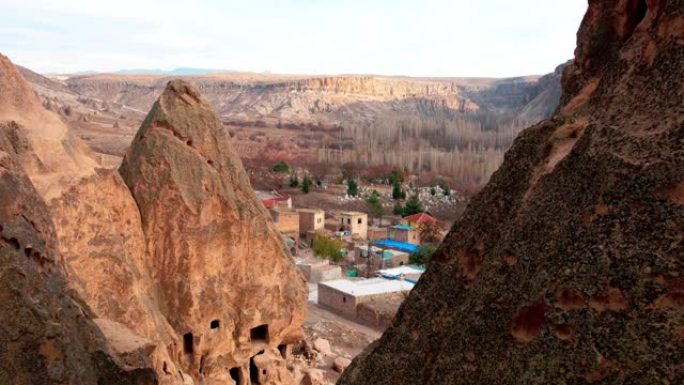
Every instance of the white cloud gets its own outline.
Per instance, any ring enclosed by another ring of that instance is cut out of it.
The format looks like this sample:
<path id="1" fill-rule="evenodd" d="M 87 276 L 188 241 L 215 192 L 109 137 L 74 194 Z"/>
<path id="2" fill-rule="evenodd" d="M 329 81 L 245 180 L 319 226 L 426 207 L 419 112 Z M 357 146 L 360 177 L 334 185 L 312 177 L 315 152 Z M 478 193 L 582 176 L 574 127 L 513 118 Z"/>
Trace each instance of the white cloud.
<path id="1" fill-rule="evenodd" d="M 17 62 L 40 71 L 114 70 L 124 68 L 170 68 L 183 66 L 281 72 L 329 73 L 372 73 L 435 76 L 507 76 L 548 72 L 571 56 L 575 45 L 575 33 L 586 6 L 586 0 L 566 0 L 558 3 L 545 0 L 481 0 L 476 2 L 461 0 L 423 0 L 419 2 L 399 0 L 289 0 L 231 1 L 209 0 L 190 2 L 185 1 L 121 0 L 106 2 L 79 0 L 50 1 L 46 0 L 18 1 L 0 0 L 0 50 Z"/>

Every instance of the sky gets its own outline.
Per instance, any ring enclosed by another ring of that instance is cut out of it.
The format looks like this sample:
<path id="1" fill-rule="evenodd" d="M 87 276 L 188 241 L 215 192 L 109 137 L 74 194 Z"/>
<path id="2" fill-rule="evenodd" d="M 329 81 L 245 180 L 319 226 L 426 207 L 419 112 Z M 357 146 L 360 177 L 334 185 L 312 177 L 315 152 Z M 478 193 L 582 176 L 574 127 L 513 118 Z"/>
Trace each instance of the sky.
<path id="1" fill-rule="evenodd" d="M 16 63 L 42 73 L 65 73 L 87 71 L 103 72 L 139 68 L 168 70 L 180 67 L 192 67 L 260 72 L 310 74 L 371 74 L 444 77 L 507 77 L 551 72 L 556 66 L 572 58 L 576 42 L 576 33 L 587 6 L 587 0 L 210 0 L 115 0 L 0 0 L 0 51 Z"/>

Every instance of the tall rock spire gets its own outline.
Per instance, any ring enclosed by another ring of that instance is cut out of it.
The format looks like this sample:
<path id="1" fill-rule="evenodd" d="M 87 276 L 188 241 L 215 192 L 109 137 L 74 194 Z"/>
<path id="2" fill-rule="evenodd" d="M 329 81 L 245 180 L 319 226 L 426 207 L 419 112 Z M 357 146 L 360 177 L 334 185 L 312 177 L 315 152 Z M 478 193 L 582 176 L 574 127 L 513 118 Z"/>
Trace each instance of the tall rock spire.
<path id="1" fill-rule="evenodd" d="M 300 338 L 301 326 L 305 315 L 306 285 L 269 218 L 255 197 L 241 162 L 231 146 L 227 132 L 216 115 L 194 87 L 180 80 L 170 82 L 146 118 L 123 161 L 120 171 L 140 210 L 149 258 L 148 265 L 158 290 L 162 312 L 177 333 L 184 336 L 183 346 L 177 346 L 177 353 L 188 370 L 208 378 L 226 376 L 231 367 L 238 368 L 247 377 L 250 358 L 264 351 L 275 356 L 279 345 L 290 343 Z"/>

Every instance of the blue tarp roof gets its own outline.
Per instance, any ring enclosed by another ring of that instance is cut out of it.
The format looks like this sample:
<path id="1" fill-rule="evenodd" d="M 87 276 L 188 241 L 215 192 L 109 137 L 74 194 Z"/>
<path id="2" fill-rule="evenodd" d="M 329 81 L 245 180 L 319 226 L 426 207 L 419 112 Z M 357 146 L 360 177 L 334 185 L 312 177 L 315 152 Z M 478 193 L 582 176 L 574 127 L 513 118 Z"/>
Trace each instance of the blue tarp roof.
<path id="1" fill-rule="evenodd" d="M 410 253 L 414 253 L 418 251 L 418 245 L 411 243 L 403 242 L 390 239 L 384 239 L 375 243 L 375 246 L 389 248 Z"/>

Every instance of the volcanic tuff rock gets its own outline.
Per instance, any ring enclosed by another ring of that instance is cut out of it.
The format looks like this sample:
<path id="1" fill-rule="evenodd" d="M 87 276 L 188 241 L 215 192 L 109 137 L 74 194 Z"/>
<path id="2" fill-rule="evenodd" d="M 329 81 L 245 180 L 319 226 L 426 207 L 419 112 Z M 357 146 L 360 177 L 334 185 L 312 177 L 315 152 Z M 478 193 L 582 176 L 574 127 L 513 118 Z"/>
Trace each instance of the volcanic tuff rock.
<path id="1" fill-rule="evenodd" d="M 259 369 L 260 383 L 271 383 L 270 377 L 279 374 L 267 370 L 265 357 L 272 357 L 268 361 L 277 367 L 278 346 L 292 343 L 300 339 L 306 299 L 305 281 L 296 269 L 273 225 L 255 196 L 239 159 L 230 144 L 228 134 L 215 114 L 194 88 L 182 81 L 171 81 L 146 118 L 122 164 L 120 171 L 140 210 L 149 258 L 149 267 L 158 292 L 162 314 L 176 331 L 184 336 L 183 344 L 173 347 L 178 358 L 188 370 L 205 378 L 226 381 L 230 368 L 236 368 L 246 378 L 250 373 L 250 358 Z M 268 356 L 259 357 L 265 350 Z M 284 378 L 276 383 L 288 382 Z"/>
<path id="2" fill-rule="evenodd" d="M 116 170 L 99 170 L 79 140 L 71 136 L 58 117 L 42 108 L 15 67 L 4 56 L 0 56 L 0 135 L 0 156 L 12 152 L 11 161 L 23 167 L 43 199 L 48 201 L 44 214 L 50 221 L 50 230 L 41 230 L 41 223 L 29 215 L 34 204 L 15 204 L 15 193 L 24 194 L 24 188 L 12 179 L 2 179 L 0 209 L 10 207 L 14 216 L 36 227 L 49 243 L 52 251 L 44 251 L 37 236 L 25 242 L 16 236 L 4 236 L 13 227 L 4 227 L 2 247 L 3 266 L 13 267 L 17 255 L 35 257 L 43 265 L 59 260 L 59 275 L 24 273 L 33 288 L 47 285 L 40 296 L 23 296 L 8 279 L 1 282 L 9 285 L 0 304 L 7 332 L 13 344 L 24 323 L 29 322 L 34 331 L 26 335 L 26 344 L 38 353 L 26 349 L 27 364 L 36 366 L 35 376 L 11 361 L 16 357 L 0 351 L 0 366 L 32 384 L 74 379 L 71 383 L 134 383 L 134 376 L 163 384 L 228 383 L 258 378 L 262 384 L 290 384 L 293 379 L 282 358 L 289 350 L 287 345 L 300 339 L 306 299 L 305 283 L 292 263 L 270 221 L 253 194 L 243 170 L 215 116 L 194 90 L 173 81 L 149 116 L 148 124 L 162 124 L 166 129 L 144 125 L 122 171 L 131 190 Z M 16 310 L 24 299 L 39 312 L 35 321 Z M 83 354 L 74 333 L 83 333 L 87 352 L 96 355 L 92 360 Z M 166 136 L 174 130 L 187 136 L 180 147 Z M 49 373 L 42 377 L 41 366 L 47 356 Z M 52 342 L 44 348 L 40 345 L 44 335 Z M 61 351 L 63 342 L 74 346 L 68 350 Z M 52 307 L 64 307 L 63 315 Z M 73 290 L 64 295 L 65 285 Z"/>
<path id="3" fill-rule="evenodd" d="M 554 117 L 522 132 L 506 156 L 502 167 L 469 206 L 436 253 L 433 262 L 379 342 L 357 357 L 338 382 L 342 385 L 387 384 L 640 384 L 681 383 L 684 373 L 684 173 L 684 0 L 593 0 L 580 27 L 575 62 L 564 71 L 562 106 Z"/>
<path id="4" fill-rule="evenodd" d="M 57 239 L 47 207 L 20 166 L 16 143 L 26 142 L 16 124 L 1 124 L 0 129 L 0 247 L 0 322 L 2 330 L 0 334 L 0 383 L 21 385 L 48 384 L 157 384 L 156 374 L 145 354 L 140 354 L 135 343 L 123 349 L 112 351 L 94 320 L 95 315 L 77 294 L 67 289 L 63 268 L 57 257 Z"/>

